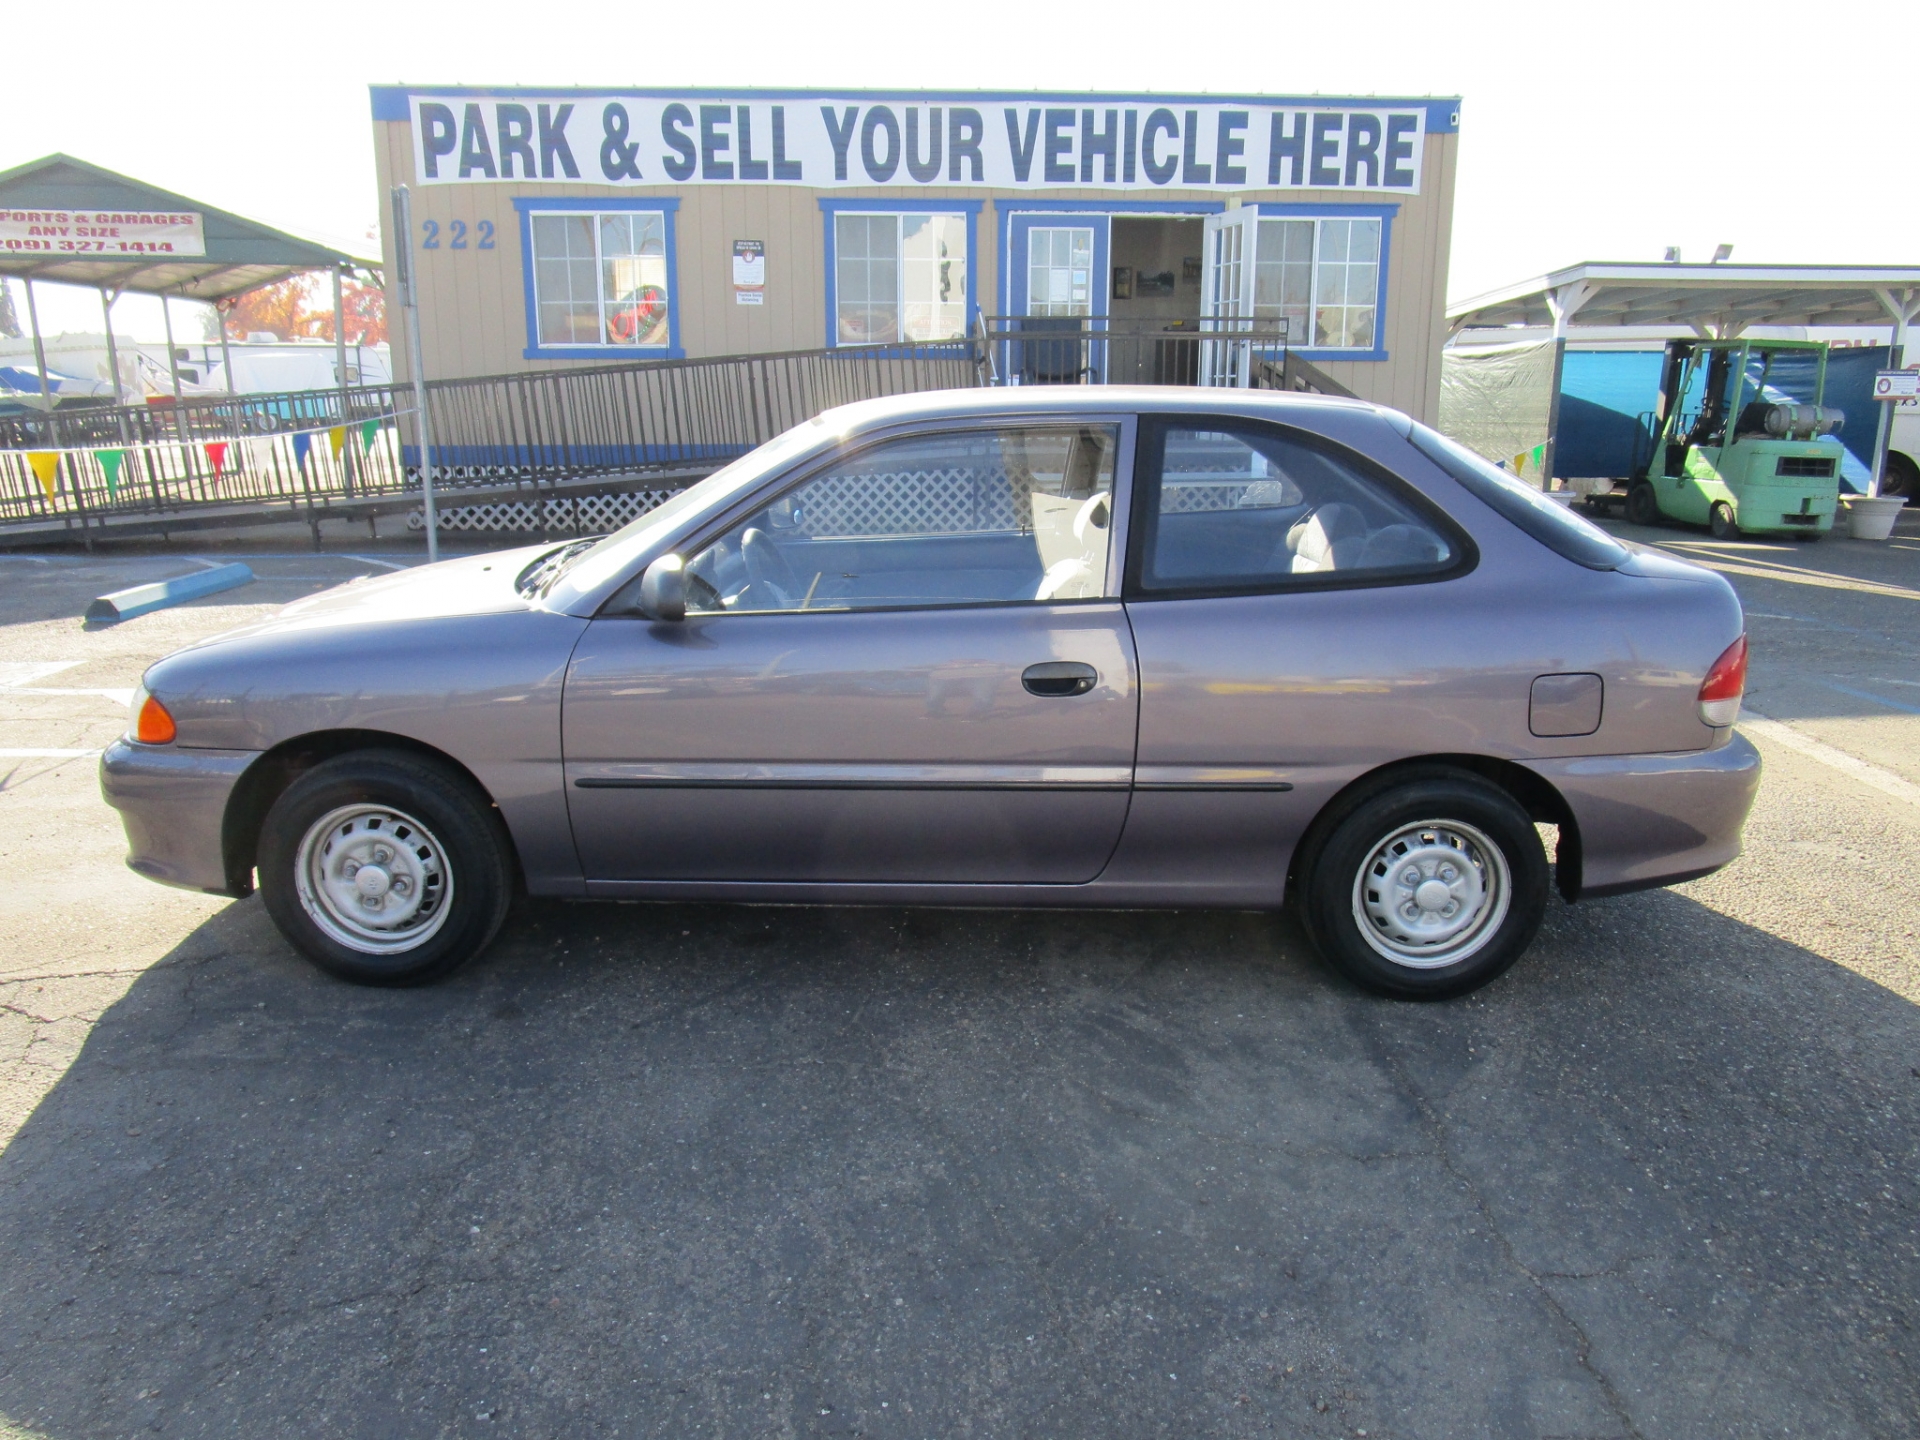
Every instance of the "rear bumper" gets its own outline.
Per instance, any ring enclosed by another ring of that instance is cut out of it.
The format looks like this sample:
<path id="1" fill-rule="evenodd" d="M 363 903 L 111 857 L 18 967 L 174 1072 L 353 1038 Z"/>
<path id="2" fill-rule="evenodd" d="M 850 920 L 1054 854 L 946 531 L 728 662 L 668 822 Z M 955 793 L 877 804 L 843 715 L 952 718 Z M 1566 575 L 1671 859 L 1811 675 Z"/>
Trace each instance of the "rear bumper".
<path id="1" fill-rule="evenodd" d="M 1593 898 L 1677 883 L 1715 871 L 1734 860 L 1741 851 L 1742 829 L 1757 792 L 1761 767 L 1758 751 L 1737 731 L 1726 743 L 1710 750 L 1682 754 L 1597 757 L 1528 762 L 1528 767 L 1555 786 L 1572 811 L 1578 831 L 1581 867 L 1577 898 Z"/>
<path id="2" fill-rule="evenodd" d="M 104 799 L 120 812 L 129 843 L 128 865 L 138 873 L 162 883 L 203 892 L 238 897 L 250 892 L 246 879 L 228 876 L 224 853 L 223 826 L 233 787 L 260 752 L 140 746 L 122 739 L 107 748 L 101 759 L 101 785 Z"/>

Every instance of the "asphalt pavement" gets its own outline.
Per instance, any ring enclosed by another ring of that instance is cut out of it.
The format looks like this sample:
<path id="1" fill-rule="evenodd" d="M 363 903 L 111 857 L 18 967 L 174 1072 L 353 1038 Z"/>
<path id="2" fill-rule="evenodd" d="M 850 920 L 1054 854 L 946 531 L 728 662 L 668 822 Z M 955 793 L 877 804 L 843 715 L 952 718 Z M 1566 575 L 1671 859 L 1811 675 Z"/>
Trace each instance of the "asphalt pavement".
<path id="1" fill-rule="evenodd" d="M 1910 519 L 1893 543 L 1719 544 L 1691 531 L 1628 532 L 1725 570 L 1749 606 L 1754 735 L 1768 766 L 1745 857 L 1723 873 L 1676 889 L 1551 908 L 1538 944 L 1508 977 L 1462 1002 L 1414 1006 L 1360 995 L 1315 962 L 1291 914 L 1040 913 L 523 903 L 485 960 L 432 989 L 379 993 L 334 983 L 294 958 L 259 908 L 154 887 L 124 870 L 118 818 L 99 801 L 92 754 L 124 726 L 124 698 L 149 660 L 320 587 L 415 559 L 406 548 L 251 557 L 255 586 L 97 631 L 79 623 L 91 595 L 192 568 L 183 554 L 0 557 L 0 1258 L 0 1436 L 113 1436 L 1920 1436 L 1920 911 L 1920 531 Z"/>

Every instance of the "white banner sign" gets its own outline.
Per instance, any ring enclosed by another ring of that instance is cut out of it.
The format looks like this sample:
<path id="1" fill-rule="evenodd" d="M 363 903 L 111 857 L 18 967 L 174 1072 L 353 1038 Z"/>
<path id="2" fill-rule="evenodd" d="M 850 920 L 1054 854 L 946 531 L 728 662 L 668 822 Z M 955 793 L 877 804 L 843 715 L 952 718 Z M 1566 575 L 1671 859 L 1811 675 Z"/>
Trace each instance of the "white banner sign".
<path id="1" fill-rule="evenodd" d="M 498 182 L 608 185 L 791 184 L 818 188 L 976 186 L 1010 190 L 1336 190 L 1418 194 L 1426 109 L 1420 102 L 1315 108 L 1310 102 L 1271 105 L 1133 101 L 986 103 L 976 97 L 875 103 L 868 97 L 791 100 L 714 100 L 624 95 L 540 99 L 531 93 L 524 98 L 409 97 L 417 181 L 423 185 Z"/>
<path id="2" fill-rule="evenodd" d="M 202 215 L 195 212 L 135 212 L 0 208 L 0 253 L 120 257 L 170 256 L 201 257 L 206 254 Z"/>
<path id="3" fill-rule="evenodd" d="M 1906 400 L 1920 397 L 1920 371 L 1909 370 L 1877 371 L 1874 383 L 1874 395 L 1877 400 Z"/>

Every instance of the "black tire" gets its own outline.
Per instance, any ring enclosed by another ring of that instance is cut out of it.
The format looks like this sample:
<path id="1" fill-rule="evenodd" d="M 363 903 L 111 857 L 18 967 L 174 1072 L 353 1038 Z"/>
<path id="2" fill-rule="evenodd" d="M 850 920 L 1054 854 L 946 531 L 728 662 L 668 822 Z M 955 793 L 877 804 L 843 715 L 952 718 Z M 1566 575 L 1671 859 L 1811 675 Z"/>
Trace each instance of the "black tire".
<path id="1" fill-rule="evenodd" d="M 1740 532 L 1731 507 L 1725 502 L 1714 502 L 1709 513 L 1709 528 L 1713 537 L 1720 540 L 1727 540 L 1737 538 Z"/>
<path id="2" fill-rule="evenodd" d="M 283 935 L 315 965 L 338 978 L 367 985 L 415 985 L 441 978 L 478 955 L 498 932 L 512 896 L 515 881 L 508 836 L 491 803 L 453 770 L 405 751 L 358 751 L 326 761 L 301 775 L 276 800 L 265 819 L 258 854 L 260 887 L 266 908 Z M 377 901 L 382 910 L 363 914 L 352 902 L 371 907 Z"/>
<path id="3" fill-rule="evenodd" d="M 1542 841 L 1525 811 L 1505 792 L 1474 775 L 1445 769 L 1410 775 L 1390 788 L 1367 795 L 1322 833 L 1300 870 L 1303 919 L 1309 935 L 1324 958 L 1355 984 L 1385 996 L 1428 1000 L 1448 999 L 1477 989 L 1504 973 L 1530 945 L 1545 912 L 1550 874 Z M 1423 895 L 1432 883 L 1480 912 L 1477 920 L 1469 914 L 1456 934 L 1442 935 L 1458 918 L 1444 911 L 1445 899 Z M 1380 918 L 1383 913 L 1406 914 L 1409 905 L 1418 922 L 1395 935 Z M 1403 864 L 1427 877 L 1416 887 L 1403 887 L 1392 870 Z M 1406 888 L 1400 910 L 1394 910 L 1394 895 Z"/>
<path id="4" fill-rule="evenodd" d="M 1888 496 L 1898 495 L 1908 499 L 1910 508 L 1920 497 L 1920 468 L 1913 459 L 1899 451 L 1888 451 L 1881 493 Z"/>
<path id="5" fill-rule="evenodd" d="M 1649 527 L 1659 525 L 1661 518 L 1657 497 L 1651 483 L 1640 480 L 1629 489 L 1626 502 L 1626 518 L 1632 524 Z"/>

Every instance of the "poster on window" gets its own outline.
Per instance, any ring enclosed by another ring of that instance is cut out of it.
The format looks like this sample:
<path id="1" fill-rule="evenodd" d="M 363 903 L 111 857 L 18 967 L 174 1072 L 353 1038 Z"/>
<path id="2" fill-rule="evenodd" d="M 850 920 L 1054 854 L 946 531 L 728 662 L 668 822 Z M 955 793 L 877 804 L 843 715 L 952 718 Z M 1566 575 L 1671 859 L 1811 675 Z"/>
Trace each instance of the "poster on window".
<path id="1" fill-rule="evenodd" d="M 974 186 L 1007 190 L 1198 191 L 1294 190 L 1418 194 L 1426 134 L 1455 128 L 1458 101 L 1189 101 L 1173 97 L 928 97 L 918 100 L 876 95 L 688 96 L 648 93 L 406 91 L 376 90 L 376 116 L 411 121 L 416 180 L 423 185 L 487 183 L 648 186 L 791 184 L 818 188 Z"/>
<path id="2" fill-rule="evenodd" d="M 765 281 L 765 243 L 757 240 L 735 240 L 733 244 L 732 263 L 732 282 L 736 305 L 759 305 L 764 303 Z"/>

